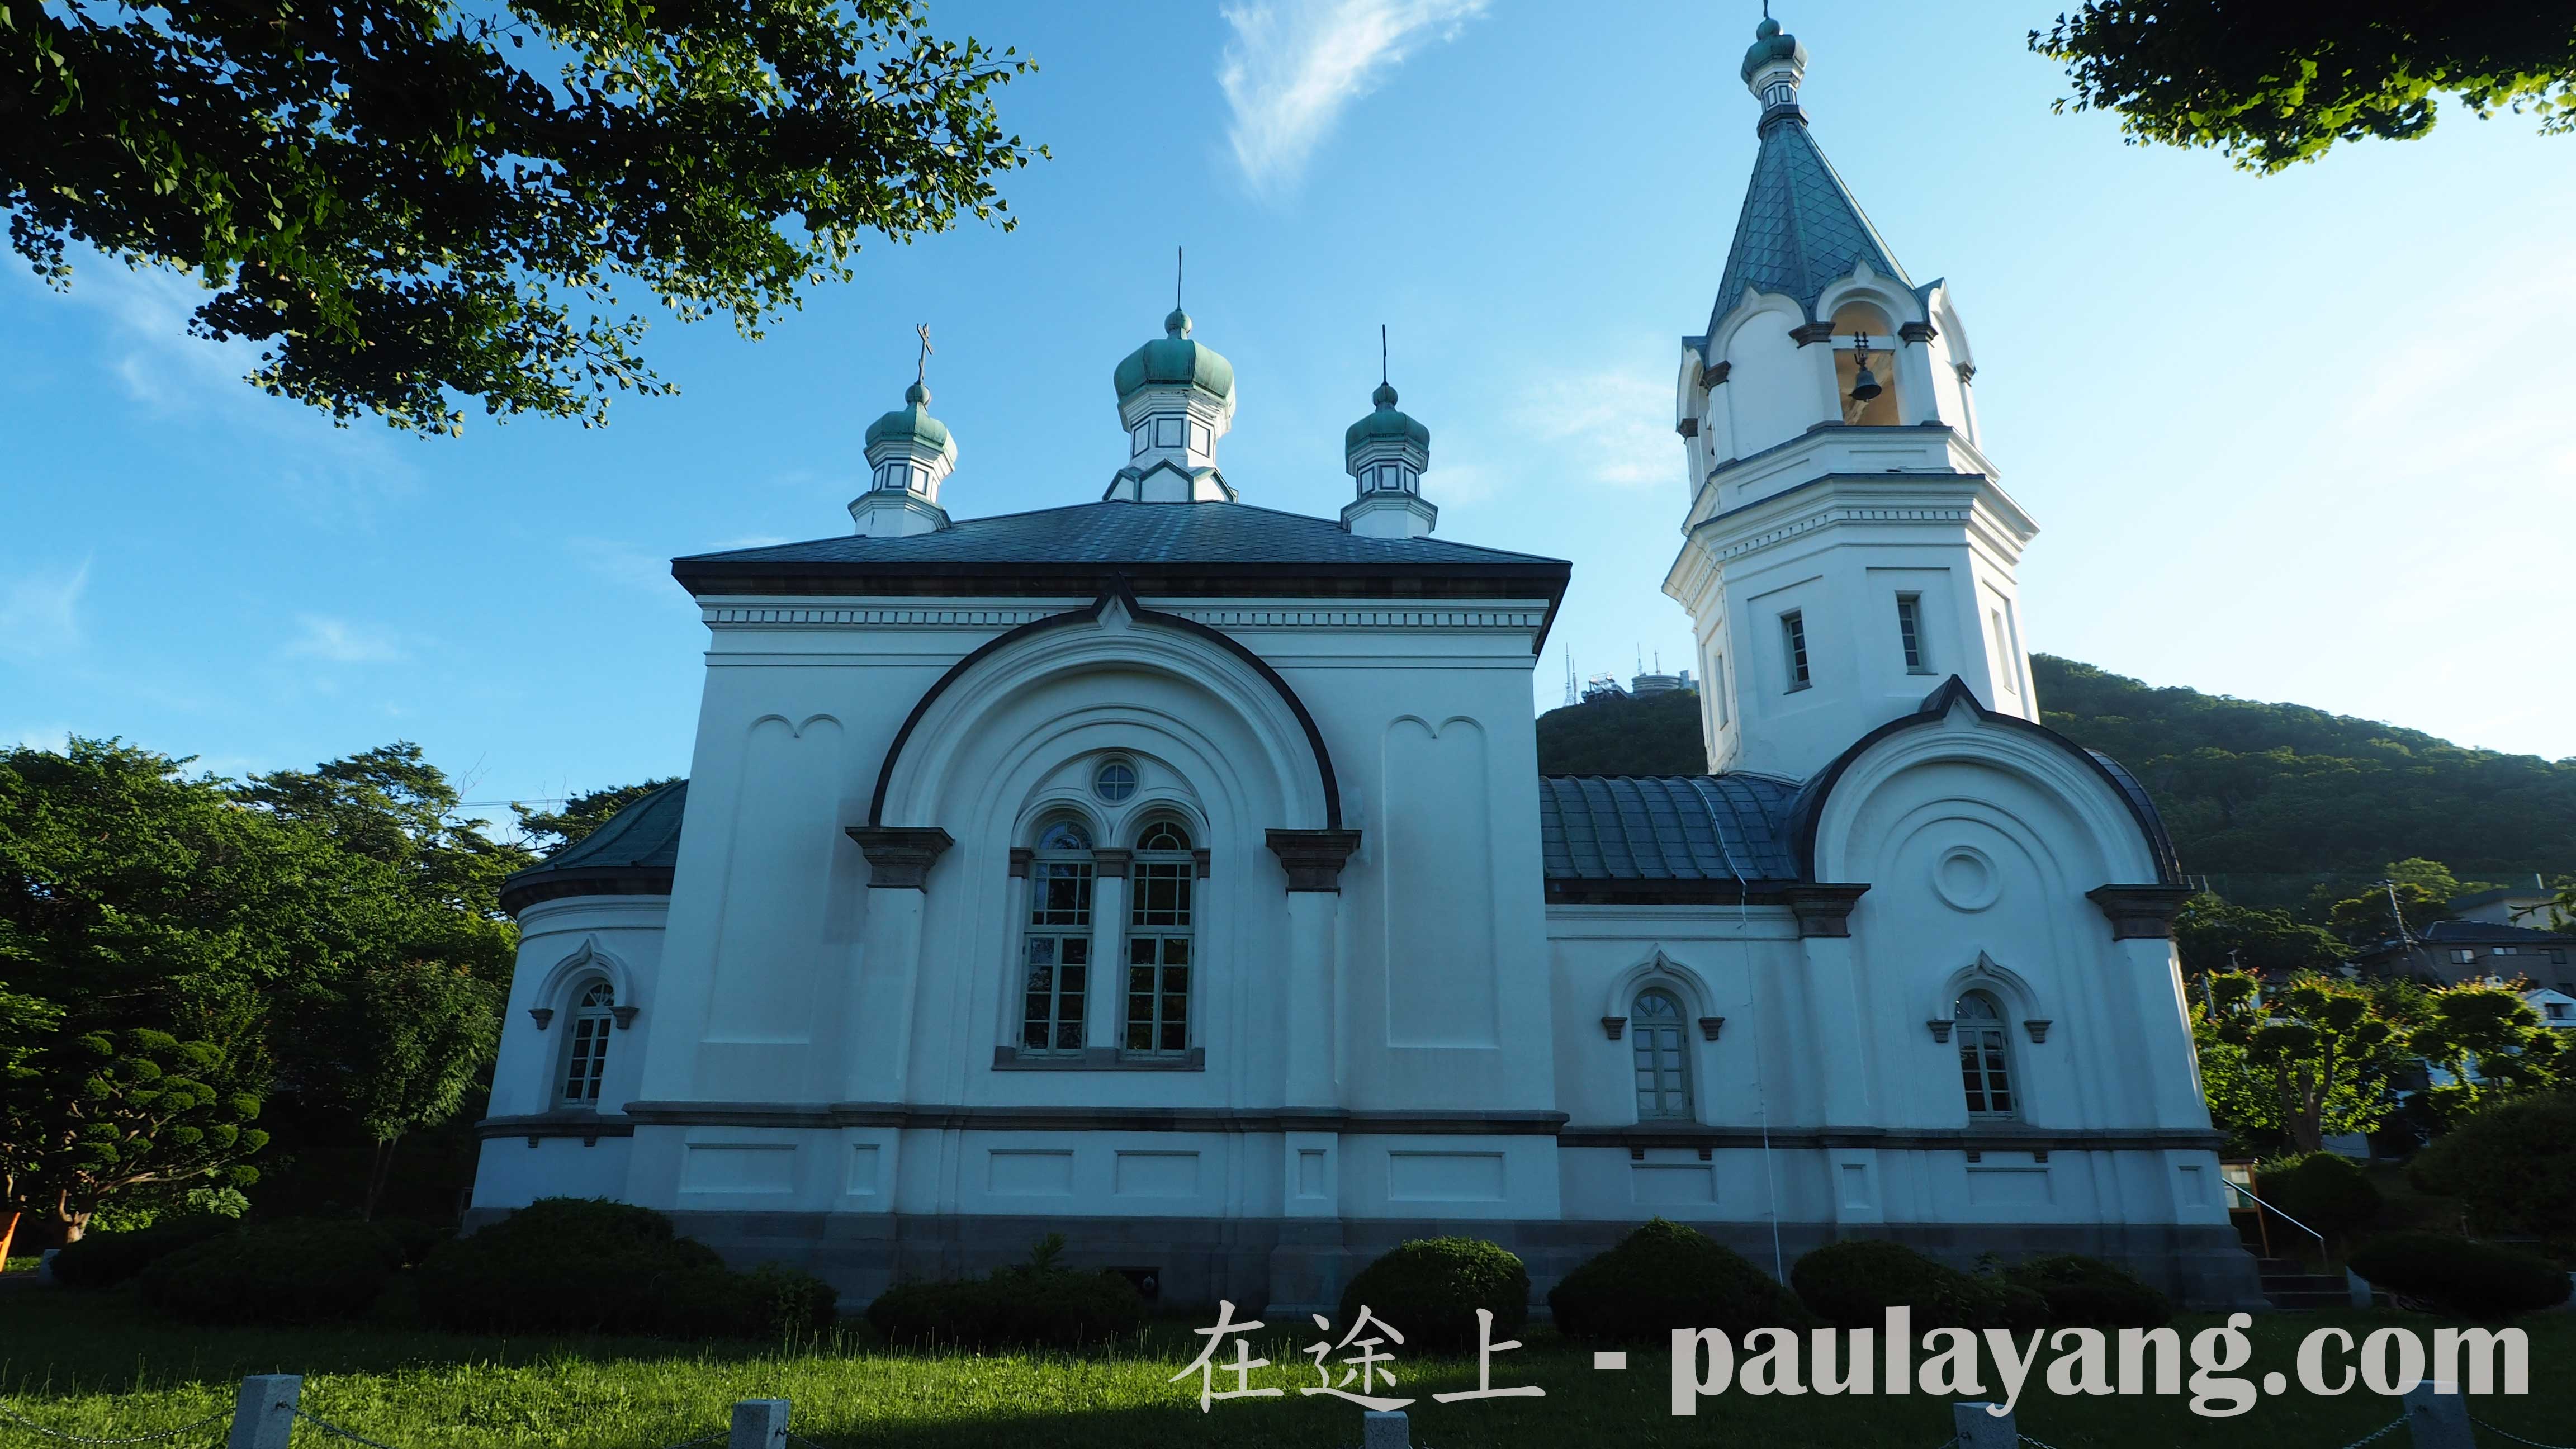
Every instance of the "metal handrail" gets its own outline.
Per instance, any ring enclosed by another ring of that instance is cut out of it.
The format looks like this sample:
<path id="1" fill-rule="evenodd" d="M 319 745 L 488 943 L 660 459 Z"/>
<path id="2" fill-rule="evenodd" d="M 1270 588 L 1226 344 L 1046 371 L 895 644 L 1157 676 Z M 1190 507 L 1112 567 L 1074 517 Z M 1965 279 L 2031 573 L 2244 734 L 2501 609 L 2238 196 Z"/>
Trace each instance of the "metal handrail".
<path id="1" fill-rule="evenodd" d="M 2330 1262 L 2330 1256 L 2324 1235 L 2283 1211 L 2263 1201 L 2249 1190 L 2223 1177 L 2221 1183 L 2253 1203 L 2260 1209 L 2273 1214 L 2310 1234 L 2319 1244 L 2321 1261 Z"/>

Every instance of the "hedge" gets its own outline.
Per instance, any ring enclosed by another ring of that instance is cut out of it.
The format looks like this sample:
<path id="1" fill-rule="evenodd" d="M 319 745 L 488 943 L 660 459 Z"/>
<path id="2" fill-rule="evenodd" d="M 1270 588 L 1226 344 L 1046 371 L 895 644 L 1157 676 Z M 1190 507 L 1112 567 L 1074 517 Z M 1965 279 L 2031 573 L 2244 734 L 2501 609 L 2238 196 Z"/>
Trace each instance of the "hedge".
<path id="1" fill-rule="evenodd" d="M 2392 1294 L 2456 1316 L 2478 1319 L 2499 1319 L 2552 1307 L 2569 1300 L 2570 1275 L 2540 1257 L 2488 1244 L 2427 1233 L 2396 1233 L 2372 1239 L 2354 1253 L 2348 1265 L 2354 1273 Z"/>
<path id="2" fill-rule="evenodd" d="M 346 1220 L 284 1219 L 211 1238 L 152 1263 L 139 1277 L 141 1297 L 148 1306 L 190 1322 L 211 1325 L 298 1325 L 353 1318 L 367 1312 L 402 1265 L 402 1247 L 395 1238 L 370 1224 Z"/>
<path id="3" fill-rule="evenodd" d="M 668 1218 L 649 1209 L 598 1199 L 541 1199 L 500 1222 L 434 1248 L 414 1274 L 422 1315 L 435 1326 L 461 1332 L 612 1332 L 686 1338 L 763 1337 L 827 1327 L 834 1321 L 835 1292 L 827 1283 L 796 1270 L 771 1265 L 747 1274 L 730 1271 L 712 1249 L 676 1234 Z"/>
<path id="4" fill-rule="evenodd" d="M 241 1231 L 241 1224 L 230 1218 L 198 1216 L 169 1221 L 131 1232 L 92 1232 L 66 1246 L 55 1257 L 51 1268 L 56 1282 L 79 1289 L 105 1289 L 132 1280 L 156 1261 L 215 1237 Z"/>
<path id="5" fill-rule="evenodd" d="M 2166 1325 L 2174 1313 L 2169 1298 L 2127 1270 L 2099 1259 L 2073 1254 L 2061 1254 L 2028 1259 L 2004 1270 L 2005 1281 L 2037 1292 L 2046 1303 L 2050 1322 L 2058 1326 L 2105 1328 L 2154 1328 Z"/>
<path id="6" fill-rule="evenodd" d="M 1910 1248 L 1885 1240 L 1848 1240 L 1813 1249 L 1792 1265 L 1791 1281 L 1801 1302 L 1831 1325 L 1843 1328 L 1880 1327 L 1888 1307 L 1908 1306 L 1916 1331 L 1945 1327 L 2026 1330 L 2047 1325 L 2047 1303 L 2036 1291 L 2018 1284 L 1974 1277 L 1947 1267 Z"/>
<path id="7" fill-rule="evenodd" d="M 1448 1237 L 1407 1241 L 1377 1258 L 1352 1279 L 1341 1296 L 1339 1322 L 1345 1333 L 1357 1324 L 1361 1308 L 1402 1335 L 1404 1345 L 1415 1353 L 1472 1352 L 1479 1348 L 1479 1307 L 1493 1313 L 1493 1338 L 1501 1342 L 1526 1321 L 1531 1283 L 1521 1259 L 1497 1245 L 1474 1238 Z"/>
<path id="8" fill-rule="evenodd" d="M 1657 1218 L 1627 1234 L 1616 1246 L 1582 1263 L 1549 1292 L 1547 1300 L 1558 1329 L 1571 1337 L 1626 1342 L 1663 1342 L 1675 1328 L 1718 1328 L 1737 1340 L 1756 1327 L 1804 1327 L 1812 1318 L 1789 1291 L 1747 1260 L 1692 1227 Z"/>

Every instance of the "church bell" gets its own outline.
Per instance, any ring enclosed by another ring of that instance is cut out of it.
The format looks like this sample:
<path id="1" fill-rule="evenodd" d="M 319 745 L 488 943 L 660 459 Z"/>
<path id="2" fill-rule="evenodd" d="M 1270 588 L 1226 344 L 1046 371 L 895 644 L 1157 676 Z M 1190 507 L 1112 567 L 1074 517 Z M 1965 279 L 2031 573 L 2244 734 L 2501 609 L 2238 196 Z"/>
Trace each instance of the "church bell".
<path id="1" fill-rule="evenodd" d="M 1867 334 L 1855 332 L 1855 370 L 1854 383 L 1850 396 L 1854 400 L 1865 404 L 1882 395 L 1883 389 L 1870 368 L 1870 351 L 1867 341 Z"/>

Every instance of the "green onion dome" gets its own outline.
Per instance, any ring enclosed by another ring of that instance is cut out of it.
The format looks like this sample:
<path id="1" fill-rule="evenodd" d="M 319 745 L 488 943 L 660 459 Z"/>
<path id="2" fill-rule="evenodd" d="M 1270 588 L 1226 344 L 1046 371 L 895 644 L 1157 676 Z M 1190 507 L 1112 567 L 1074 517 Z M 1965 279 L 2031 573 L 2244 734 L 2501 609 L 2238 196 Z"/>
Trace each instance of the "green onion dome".
<path id="1" fill-rule="evenodd" d="M 1375 410 L 1346 429 L 1346 452 L 1355 451 L 1368 442 L 1380 439 L 1398 439 L 1407 441 L 1427 452 L 1430 433 L 1425 425 L 1395 408 L 1399 396 L 1391 385 L 1381 383 L 1372 394 Z"/>
<path id="2" fill-rule="evenodd" d="M 917 382 L 905 390 L 905 406 L 882 415 L 866 430 L 865 443 L 870 449 L 885 441 L 915 442 L 947 456 L 953 465 L 956 449 L 947 427 L 925 411 L 931 394 L 924 384 Z"/>
<path id="3" fill-rule="evenodd" d="M 1229 361 L 1211 348 L 1188 339 L 1193 322 L 1185 312 L 1177 308 L 1165 318 L 1166 337 L 1145 343 L 1119 363 L 1113 377 L 1121 403 L 1144 387 L 1156 384 L 1188 384 L 1221 400 L 1232 399 L 1235 378 Z"/>
<path id="4" fill-rule="evenodd" d="M 1749 84 L 1756 70 L 1765 63 L 1777 59 L 1787 59 L 1803 69 L 1807 61 L 1807 52 L 1794 36 L 1783 33 L 1780 25 L 1776 20 L 1766 16 L 1757 27 L 1755 43 L 1747 50 L 1739 78 Z"/>

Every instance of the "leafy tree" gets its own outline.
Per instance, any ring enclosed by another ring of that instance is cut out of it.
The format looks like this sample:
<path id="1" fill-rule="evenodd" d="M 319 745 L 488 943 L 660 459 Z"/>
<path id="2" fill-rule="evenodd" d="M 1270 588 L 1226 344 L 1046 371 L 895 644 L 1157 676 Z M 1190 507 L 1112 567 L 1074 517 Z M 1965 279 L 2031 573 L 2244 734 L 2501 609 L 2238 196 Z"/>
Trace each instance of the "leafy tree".
<path id="1" fill-rule="evenodd" d="M 2346 959 L 2342 946 L 2330 932 L 2295 921 L 2286 911 L 2237 907 L 2217 895 L 2205 892 L 2189 898 L 2174 920 L 2174 934 L 2184 975 L 2194 977 L 2220 971 L 2246 971 L 2274 979 L 2302 972 L 2332 970 Z"/>
<path id="2" fill-rule="evenodd" d="M 247 1125 L 260 1114 L 263 1065 L 255 1048 L 203 1040 L 182 1041 L 165 1031 L 137 1028 L 64 1035 L 32 1053 L 0 1088 L 0 1131 L 8 1144 L 9 1194 L 53 1215 L 76 1241 L 102 1204 L 157 1205 L 181 1199 L 192 1188 L 250 1185 L 259 1171 L 242 1160 L 266 1145 L 266 1132 Z"/>
<path id="3" fill-rule="evenodd" d="M 2576 1056 L 2563 1047 L 2561 1035 L 2543 1023 L 2538 1013 L 2514 991 L 2475 982 L 2428 993 L 2429 1016 L 2409 1037 L 2410 1051 L 2450 1075 L 2451 1082 L 2430 1087 L 2427 1094 L 2437 1120 L 2447 1122 L 2503 1101 L 2567 1084 Z"/>
<path id="4" fill-rule="evenodd" d="M 497 1046 L 502 990 L 457 965 L 409 961 L 373 965 L 350 973 L 330 1010 L 302 1030 L 322 1045 L 307 1058 L 308 1082 L 317 1076 L 375 1146 L 362 1201 L 362 1216 L 372 1218 L 382 1195 L 395 1146 L 407 1132 L 446 1121 L 478 1084 Z"/>
<path id="5" fill-rule="evenodd" d="M 2531 109 L 2549 135 L 2576 132 L 2576 13 L 2563 6 L 2459 4 L 2454 0 L 2368 0 L 2346 5 L 2290 5 L 2271 0 L 2093 0 L 2028 38 L 2031 49 L 2067 66 L 2077 94 L 2057 108 L 2115 110 L 2130 141 L 2219 148 L 2243 169 L 2269 173 L 2318 157 L 2338 141 L 2420 138 L 2436 124 L 2438 94 L 2450 94 L 2477 116 Z"/>
<path id="6" fill-rule="evenodd" d="M 862 232 L 903 240 L 952 227 L 963 214 L 1011 223 L 994 182 L 1033 154 L 997 124 L 993 89 L 1031 67 L 1011 51 L 934 38 L 918 0 L 769 0 L 757 5 L 380 0 L 155 6 L 134 0 L 0 6 L 0 207 L 11 211 L 11 242 L 51 284 L 69 285 L 68 243 L 77 239 L 118 260 L 193 273 L 213 292 L 189 323 L 200 338 L 249 340 L 266 348 L 249 382 L 348 420 L 369 412 L 422 434 L 460 430 L 449 393 L 477 399 L 495 417 L 527 412 L 602 422 L 611 388 L 666 392 L 636 349 L 645 325 L 630 299 L 648 293 L 685 321 L 725 314 L 751 338 L 824 278 L 847 280 Z"/>
<path id="7" fill-rule="evenodd" d="M 407 887 L 423 899 L 499 923 L 498 886 L 507 875 L 534 863 L 534 855 L 521 846 L 494 841 L 481 832 L 487 821 L 454 818 L 461 794 L 412 742 L 399 741 L 304 770 L 255 775 L 233 792 L 236 798 L 265 809 L 278 818 L 314 827 L 342 849 L 397 869 Z M 503 967 L 514 940 L 506 929 L 495 929 L 486 945 L 499 952 Z"/>
<path id="8" fill-rule="evenodd" d="M 2284 1138 L 2298 1154 L 2318 1152 L 2326 1135 L 2370 1132 L 2396 1107 L 2394 1078 L 2407 1062 L 2402 1024 L 2389 1018 L 2387 1004 L 2359 985 L 2318 973 L 2307 973 L 2269 991 L 2253 973 L 2215 972 L 2203 979 L 2192 1020 L 2205 1092 L 2217 1124 L 2247 1139 Z"/>
<path id="9" fill-rule="evenodd" d="M 551 854 L 589 835 L 629 805 L 663 787 L 678 782 L 680 777 L 661 777 L 634 784 L 576 794 L 564 802 L 561 810 L 550 812 L 514 804 L 520 829 L 543 853 Z"/>

